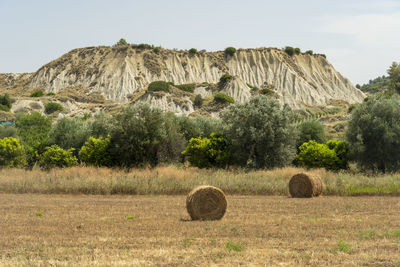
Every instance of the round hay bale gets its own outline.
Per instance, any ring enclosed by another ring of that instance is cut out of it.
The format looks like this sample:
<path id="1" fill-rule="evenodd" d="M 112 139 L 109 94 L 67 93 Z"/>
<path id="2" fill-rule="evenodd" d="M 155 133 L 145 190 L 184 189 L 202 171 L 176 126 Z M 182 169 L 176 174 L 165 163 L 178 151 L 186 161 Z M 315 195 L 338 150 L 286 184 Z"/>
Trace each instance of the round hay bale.
<path id="1" fill-rule="evenodd" d="M 289 183 L 289 190 L 292 197 L 303 198 L 307 198 L 319 196 L 322 192 L 323 188 L 323 185 L 321 179 L 317 176 L 312 175 L 310 174 L 301 173 L 294 175 L 291 179 Z"/>
<path id="2" fill-rule="evenodd" d="M 221 219 L 224 215 L 227 207 L 227 201 L 225 195 L 221 189 L 211 186 L 199 186 L 191 191 L 187 196 L 186 201 L 186 207 L 189 214 L 192 220 L 217 220 Z"/>

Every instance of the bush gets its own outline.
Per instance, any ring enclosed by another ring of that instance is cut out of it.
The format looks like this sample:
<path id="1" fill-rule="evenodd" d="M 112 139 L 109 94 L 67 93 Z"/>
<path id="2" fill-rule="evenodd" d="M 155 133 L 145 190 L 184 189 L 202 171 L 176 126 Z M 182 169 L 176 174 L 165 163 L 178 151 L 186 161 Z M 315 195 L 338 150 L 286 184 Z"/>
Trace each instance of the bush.
<path id="1" fill-rule="evenodd" d="M 7 137 L 17 137 L 17 131 L 16 127 L 8 125 L 0 125 L 0 139 Z"/>
<path id="2" fill-rule="evenodd" d="M 8 94 L 2 94 L 4 95 L 0 95 L 0 110 L 6 111 L 7 112 L 11 109 L 12 105 L 12 100 Z"/>
<path id="3" fill-rule="evenodd" d="M 193 55 L 197 53 L 198 52 L 196 48 L 191 48 L 190 50 L 189 48 L 189 53 Z"/>
<path id="4" fill-rule="evenodd" d="M 349 154 L 349 150 L 348 146 L 345 142 L 337 140 L 329 140 L 326 144 L 329 148 L 330 149 L 335 151 L 337 158 L 336 162 L 335 163 L 335 168 L 336 170 L 341 169 L 346 169 L 348 168 Z"/>
<path id="5" fill-rule="evenodd" d="M 346 138 L 350 145 L 350 151 L 353 158 L 362 168 L 367 169 L 384 172 L 389 171 L 398 171 L 400 168 L 400 112 L 400 102 L 396 96 L 388 99 L 384 97 L 374 97 L 370 96 L 366 101 L 358 105 L 353 109 L 351 118 L 348 124 L 348 128 L 346 132 Z"/>
<path id="6" fill-rule="evenodd" d="M 56 102 L 48 102 L 45 106 L 45 113 L 47 114 L 51 114 L 57 111 L 62 111 L 63 109 L 62 105 Z"/>
<path id="7" fill-rule="evenodd" d="M 48 134 L 50 130 L 51 126 L 51 118 L 41 114 L 37 112 L 34 112 L 30 114 L 18 114 L 16 120 L 17 134 L 21 141 L 24 146 L 27 156 L 28 165 L 33 166 L 38 159 L 38 155 L 42 153 L 47 142 L 48 138 Z"/>
<path id="8" fill-rule="evenodd" d="M 222 88 L 228 83 L 228 81 L 232 79 L 233 77 L 233 76 L 227 73 L 223 74 L 220 78 L 219 83 L 219 87 Z"/>
<path id="9" fill-rule="evenodd" d="M 49 136 L 47 144 L 50 146 L 55 144 L 61 148 L 66 149 L 74 148 L 74 155 L 77 156 L 79 151 L 84 144 L 92 135 L 91 131 L 90 126 L 81 119 L 73 118 L 61 118 L 56 121 L 53 125 L 49 133 Z"/>
<path id="10" fill-rule="evenodd" d="M 269 99 L 263 96 L 256 96 L 247 103 L 242 104 L 237 103 L 228 107 L 221 115 L 224 126 L 224 134 L 230 141 L 230 149 L 232 157 L 232 164 L 254 168 L 271 168 L 284 166 L 292 162 L 296 153 L 295 145 L 297 138 L 296 132 L 293 124 L 294 115 L 290 108 L 286 105 L 282 108 L 278 100 L 274 99 Z"/>
<path id="11" fill-rule="evenodd" d="M 155 82 L 151 82 L 148 87 L 148 91 L 155 91 L 153 92 L 160 91 L 169 92 L 170 84 L 170 83 L 163 81 L 153 81 Z"/>
<path id="12" fill-rule="evenodd" d="M 201 107 L 203 103 L 203 99 L 201 95 L 199 94 L 197 95 L 196 96 L 194 100 L 194 106 L 199 108 Z"/>
<path id="13" fill-rule="evenodd" d="M 39 97 L 44 96 L 44 92 L 41 90 L 37 90 L 33 92 L 32 92 L 30 96 L 31 97 Z"/>
<path id="14" fill-rule="evenodd" d="M 307 50 L 305 53 L 309 55 L 313 55 L 313 50 Z"/>
<path id="15" fill-rule="evenodd" d="M 66 150 L 65 150 L 61 148 L 56 145 L 51 145 L 53 146 L 47 147 L 46 146 L 45 151 L 41 156 L 40 154 L 39 162 L 38 162 L 40 167 L 47 170 L 52 168 L 59 167 L 57 168 L 70 167 L 78 164 L 77 157 L 73 156 L 72 151 L 74 149 Z"/>
<path id="16" fill-rule="evenodd" d="M 114 45 L 119 46 L 124 46 L 128 45 L 127 41 L 123 38 L 122 38 Z"/>
<path id="17" fill-rule="evenodd" d="M 320 144 L 312 140 L 303 144 L 299 148 L 300 151 L 296 158 L 297 161 L 300 166 L 305 166 L 308 168 L 325 168 L 330 170 L 335 169 L 335 163 L 338 159 L 334 150 L 330 149 L 326 144 Z"/>
<path id="18" fill-rule="evenodd" d="M 299 137 L 297 141 L 297 148 L 298 148 L 304 143 L 308 142 L 312 140 L 317 142 L 318 143 L 326 143 L 325 126 L 320 123 L 319 121 L 314 120 L 310 120 L 308 121 L 302 122 L 302 123 L 298 125 Z"/>
<path id="19" fill-rule="evenodd" d="M 152 109 L 148 104 L 141 103 L 126 108 L 112 117 L 113 125 L 110 126 L 110 134 L 111 138 L 110 143 L 110 150 L 112 159 L 115 164 L 123 167 L 142 166 L 148 164 L 154 166 L 158 164 L 158 160 L 157 155 L 160 149 L 160 145 L 166 136 L 163 120 L 163 114 L 161 110 L 157 109 Z"/>
<path id="20" fill-rule="evenodd" d="M 233 47 L 227 47 L 224 51 L 225 55 L 228 56 L 232 56 L 236 53 L 236 49 Z"/>
<path id="21" fill-rule="evenodd" d="M 11 137 L 6 137 L 2 139 L 0 139 L 0 166 L 3 167 L 9 167 L 7 168 L 16 167 L 20 167 L 24 166 L 26 162 L 25 157 L 25 152 L 18 139 Z"/>
<path id="22" fill-rule="evenodd" d="M 295 52 L 295 49 L 293 47 L 287 46 L 286 46 L 284 50 L 289 56 L 293 56 Z"/>
<path id="23" fill-rule="evenodd" d="M 195 84 L 191 83 L 193 84 L 187 84 L 175 85 L 175 87 L 184 91 L 193 93 L 195 88 Z"/>
<path id="24" fill-rule="evenodd" d="M 157 54 L 160 53 L 161 49 L 161 48 L 159 45 L 158 47 L 154 47 L 153 50 L 153 52 Z"/>
<path id="25" fill-rule="evenodd" d="M 110 138 L 109 135 L 106 139 L 90 137 L 88 141 L 84 144 L 79 152 L 79 159 L 88 165 L 101 166 L 110 166 L 112 162 L 110 154 L 109 152 Z"/>
<path id="26" fill-rule="evenodd" d="M 230 103 L 234 103 L 234 99 L 231 97 L 223 93 L 219 92 L 214 95 L 214 102 L 223 104 Z"/>
<path id="27" fill-rule="evenodd" d="M 225 138 L 221 134 L 217 133 L 212 133 L 209 138 L 194 138 L 190 139 L 189 143 L 186 148 L 182 153 L 190 163 L 192 165 L 201 168 L 220 167 L 224 167 L 227 165 L 229 156 L 227 142 Z"/>
<path id="28" fill-rule="evenodd" d="M 301 52 L 300 48 L 294 48 L 294 53 L 297 55 L 299 55 Z"/>
<path id="29" fill-rule="evenodd" d="M 267 95 L 273 95 L 275 92 L 272 90 L 268 88 L 262 88 L 260 92 L 261 94 L 269 96 Z"/>

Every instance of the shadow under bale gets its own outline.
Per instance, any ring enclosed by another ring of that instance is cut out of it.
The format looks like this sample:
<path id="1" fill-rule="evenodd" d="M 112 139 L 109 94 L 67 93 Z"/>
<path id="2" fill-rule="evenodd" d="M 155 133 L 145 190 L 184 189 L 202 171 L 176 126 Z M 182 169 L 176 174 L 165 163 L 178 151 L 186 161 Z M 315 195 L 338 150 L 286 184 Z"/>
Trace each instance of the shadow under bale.
<path id="1" fill-rule="evenodd" d="M 227 207 L 227 201 L 225 195 L 221 189 L 211 186 L 199 186 L 191 191 L 187 196 L 186 201 L 186 207 L 189 214 L 192 220 L 217 220 L 221 219 L 224 215 Z"/>
<path id="2" fill-rule="evenodd" d="M 289 190 L 292 197 L 301 198 L 309 198 L 318 196 L 321 194 L 323 189 L 323 185 L 321 179 L 317 176 L 315 176 L 310 174 L 301 173 L 294 175 L 291 179 L 289 183 Z"/>

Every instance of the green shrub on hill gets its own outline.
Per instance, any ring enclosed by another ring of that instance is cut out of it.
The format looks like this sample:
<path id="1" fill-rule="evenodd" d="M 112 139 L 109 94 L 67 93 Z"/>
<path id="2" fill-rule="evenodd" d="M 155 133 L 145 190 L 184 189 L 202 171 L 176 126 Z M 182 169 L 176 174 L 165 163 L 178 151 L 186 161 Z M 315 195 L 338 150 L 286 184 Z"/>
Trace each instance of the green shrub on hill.
<path id="1" fill-rule="evenodd" d="M 232 47 L 227 47 L 224 51 L 225 55 L 229 56 L 233 56 L 236 52 L 236 48 Z"/>
<path id="2" fill-rule="evenodd" d="M 230 103 L 234 103 L 234 99 L 231 97 L 221 92 L 219 92 L 214 95 L 214 102 L 222 104 Z"/>
<path id="3" fill-rule="evenodd" d="M 153 81 L 155 82 L 151 82 L 148 87 L 148 91 L 152 91 L 155 92 L 160 91 L 169 92 L 170 84 L 170 83 L 163 81 Z"/>
<path id="4" fill-rule="evenodd" d="M 286 46 L 284 50 L 289 56 L 293 56 L 295 52 L 294 48 L 289 46 Z"/>
<path id="5" fill-rule="evenodd" d="M 45 106 L 45 113 L 47 114 L 51 114 L 57 111 L 62 111 L 63 109 L 62 105 L 56 102 L 48 102 Z"/>
<path id="6" fill-rule="evenodd" d="M 196 48 L 191 48 L 190 50 L 189 48 L 189 53 L 192 55 L 196 54 L 198 52 Z"/>
<path id="7" fill-rule="evenodd" d="M 218 83 L 219 88 L 223 88 L 228 82 L 229 81 L 233 78 L 233 76 L 227 73 L 224 74 L 220 77 L 219 84 Z"/>
<path id="8" fill-rule="evenodd" d="M 193 93 L 195 88 L 195 84 L 191 83 L 193 84 L 186 84 L 176 85 L 174 86 L 184 91 Z"/>
<path id="9" fill-rule="evenodd" d="M 30 96 L 33 97 L 39 97 L 44 96 L 44 92 L 41 90 L 37 90 L 33 92 L 32 92 Z"/>
<path id="10" fill-rule="evenodd" d="M 12 107 L 12 103 L 13 101 L 8 94 L 2 94 L 4 95 L 0 95 L 0 110 L 6 111 L 6 112 L 10 111 L 11 107 Z"/>

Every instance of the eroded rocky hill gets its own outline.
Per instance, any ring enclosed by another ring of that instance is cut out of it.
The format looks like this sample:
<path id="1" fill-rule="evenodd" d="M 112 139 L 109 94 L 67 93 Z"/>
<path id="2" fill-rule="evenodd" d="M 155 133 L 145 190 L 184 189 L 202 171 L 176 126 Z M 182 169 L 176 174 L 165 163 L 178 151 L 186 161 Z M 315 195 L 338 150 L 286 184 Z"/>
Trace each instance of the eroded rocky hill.
<path id="1" fill-rule="evenodd" d="M 144 101 L 162 109 L 183 114 L 217 114 L 219 106 L 208 105 L 215 93 L 222 92 L 234 98 L 236 102 L 247 102 L 253 95 L 268 92 L 268 94 L 297 109 L 309 106 L 327 105 L 336 100 L 343 100 L 349 103 L 360 102 L 365 96 L 362 92 L 354 87 L 349 80 L 345 78 L 321 55 L 300 54 L 291 56 L 276 48 L 240 49 L 231 56 L 222 52 L 198 52 L 180 51 L 128 45 L 111 47 L 92 47 L 76 49 L 43 66 L 36 73 L 26 74 L 0 74 L 0 91 L 9 93 L 16 96 L 28 96 L 34 91 L 40 89 L 48 93 L 55 93 L 53 97 L 71 106 L 78 106 L 83 109 L 106 104 L 111 105 Z M 149 84 L 154 81 L 165 81 L 171 83 L 172 90 L 168 92 L 151 92 L 147 90 Z M 195 106 L 193 102 L 196 95 L 201 95 L 206 105 L 202 107 Z M 221 77 L 225 72 L 233 76 L 229 81 L 221 86 L 219 82 Z M 180 90 L 178 85 L 191 84 L 192 90 L 186 91 Z"/>

